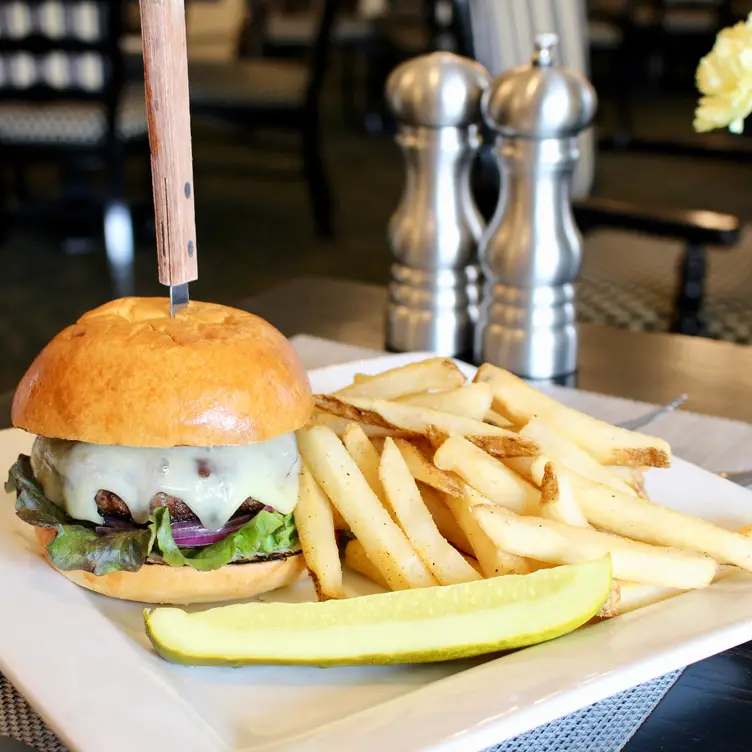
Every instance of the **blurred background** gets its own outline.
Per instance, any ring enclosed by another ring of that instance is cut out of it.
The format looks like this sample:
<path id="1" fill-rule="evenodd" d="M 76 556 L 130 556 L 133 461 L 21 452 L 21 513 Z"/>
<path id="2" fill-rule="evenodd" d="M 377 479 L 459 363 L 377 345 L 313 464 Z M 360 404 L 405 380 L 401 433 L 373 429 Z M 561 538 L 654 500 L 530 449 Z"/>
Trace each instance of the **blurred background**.
<path id="1" fill-rule="evenodd" d="M 403 189 L 404 169 L 383 99 L 384 83 L 393 67 L 413 55 L 440 49 L 476 55 L 495 73 L 530 58 L 532 30 L 558 32 L 565 62 L 592 77 L 601 106 L 583 161 L 587 175 L 576 191 L 585 201 L 577 218 L 587 231 L 579 304 L 579 318 L 607 326 L 656 331 L 674 330 L 746 343 L 752 342 L 752 239 L 724 231 L 734 219 L 752 221 L 752 143 L 745 135 L 693 134 L 694 71 L 721 28 L 746 17 L 752 3 L 722 0 L 195 0 L 186 2 L 200 278 L 191 288 L 192 298 L 231 304 L 291 277 L 325 275 L 385 284 L 390 272 L 385 230 Z M 138 4 L 116 0 L 0 1 L 0 391 L 12 388 L 39 349 L 58 331 L 86 310 L 119 294 L 162 295 L 166 291 L 157 282 Z M 705 282 L 701 316 L 691 323 L 676 321 L 678 281 L 689 263 Z M 497 194 L 486 191 L 486 213 L 492 210 Z"/>

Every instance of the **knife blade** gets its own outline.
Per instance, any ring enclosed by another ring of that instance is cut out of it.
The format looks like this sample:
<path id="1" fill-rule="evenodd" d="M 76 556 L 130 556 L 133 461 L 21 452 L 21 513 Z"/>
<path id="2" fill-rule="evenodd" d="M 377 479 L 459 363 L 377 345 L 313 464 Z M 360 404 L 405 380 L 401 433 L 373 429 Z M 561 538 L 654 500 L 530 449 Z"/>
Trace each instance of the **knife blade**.
<path id="1" fill-rule="evenodd" d="M 189 302 L 189 283 L 185 283 L 174 285 L 170 285 L 170 314 L 173 319 L 181 309 L 186 308 Z"/>

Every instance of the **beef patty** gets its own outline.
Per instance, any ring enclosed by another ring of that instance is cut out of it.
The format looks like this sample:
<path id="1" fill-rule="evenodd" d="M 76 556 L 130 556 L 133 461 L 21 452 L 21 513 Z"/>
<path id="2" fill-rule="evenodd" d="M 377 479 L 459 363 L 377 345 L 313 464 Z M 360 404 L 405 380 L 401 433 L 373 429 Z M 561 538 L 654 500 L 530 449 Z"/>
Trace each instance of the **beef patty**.
<path id="1" fill-rule="evenodd" d="M 150 502 L 150 510 L 154 511 L 157 507 L 165 507 L 169 509 L 171 521 L 197 521 L 198 517 L 193 512 L 181 499 L 162 493 L 157 493 Z M 95 501 L 100 514 L 117 517 L 129 521 L 133 521 L 127 505 L 118 495 L 106 490 L 101 490 L 96 494 Z M 248 498 L 240 506 L 233 516 L 241 514 L 256 514 L 264 508 L 264 504 L 252 498 Z"/>

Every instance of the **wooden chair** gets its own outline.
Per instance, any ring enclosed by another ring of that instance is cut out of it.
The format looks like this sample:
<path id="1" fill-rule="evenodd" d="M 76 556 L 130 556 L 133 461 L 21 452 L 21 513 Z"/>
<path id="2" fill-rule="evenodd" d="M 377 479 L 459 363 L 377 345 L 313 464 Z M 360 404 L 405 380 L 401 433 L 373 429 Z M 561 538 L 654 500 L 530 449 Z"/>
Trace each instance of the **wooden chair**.
<path id="1" fill-rule="evenodd" d="M 16 198 L 23 208 L 49 216 L 70 218 L 79 206 L 96 208 L 102 215 L 104 239 L 115 295 L 124 295 L 132 292 L 133 232 L 131 213 L 124 196 L 124 163 L 128 146 L 146 144 L 147 132 L 143 86 L 126 83 L 119 44 L 122 31 L 122 6 L 120 0 L 48 0 L 44 2 L 18 1 L 0 5 L 0 164 L 14 169 Z M 39 161 L 54 162 L 63 176 L 62 197 L 53 204 L 34 205 L 27 193 L 25 176 L 28 166 Z M 105 172 L 105 193 L 95 191 L 86 178 L 103 167 Z M 8 195 L 2 210 L 9 217 Z"/>
<path id="2" fill-rule="evenodd" d="M 574 215 L 582 232 L 605 227 L 679 240 L 685 247 L 678 270 L 673 330 L 687 334 L 705 333 L 703 310 L 707 247 L 721 248 L 733 246 L 740 237 L 740 221 L 734 216 L 706 211 L 667 209 L 598 197 L 590 197 L 595 171 L 596 143 L 592 127 L 582 133 L 580 139 L 580 163 L 573 179 Z M 533 49 L 535 35 L 545 32 L 555 32 L 559 38 L 556 62 L 588 76 L 587 29 L 584 0 L 471 0 L 455 0 L 455 16 L 463 50 L 478 59 L 495 76 L 507 69 L 528 62 Z M 476 176 L 476 198 L 482 212 L 488 219 L 495 209 L 499 194 L 499 176 L 490 148 L 493 135 L 487 133 L 486 145 L 482 151 Z"/>
<path id="3" fill-rule="evenodd" d="M 287 130 L 299 133 L 300 137 L 303 176 L 307 182 L 317 233 L 323 237 L 331 237 L 333 233 L 333 202 L 330 185 L 321 151 L 320 124 L 320 96 L 329 59 L 331 35 L 340 0 L 323 0 L 316 37 L 307 62 L 259 58 L 188 61 L 191 86 L 191 108 L 194 116 L 206 116 L 227 121 L 251 130 Z M 263 24 L 265 4 L 260 0 L 252 4 L 253 23 Z M 192 9 L 189 5 L 188 13 L 189 23 Z"/>

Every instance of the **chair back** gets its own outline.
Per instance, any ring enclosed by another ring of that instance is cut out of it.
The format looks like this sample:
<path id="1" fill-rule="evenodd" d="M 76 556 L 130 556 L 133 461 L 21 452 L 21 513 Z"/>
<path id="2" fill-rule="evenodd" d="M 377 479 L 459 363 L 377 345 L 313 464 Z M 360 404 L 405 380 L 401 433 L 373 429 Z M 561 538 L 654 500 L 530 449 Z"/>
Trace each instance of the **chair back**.
<path id="1" fill-rule="evenodd" d="M 109 136 L 114 139 L 116 114 L 124 77 L 123 60 L 119 44 L 123 31 L 122 0 L 13 0 L 0 4 L 0 102 L 48 103 L 53 101 L 80 102 L 97 102 L 105 105 Z"/>
<path id="2" fill-rule="evenodd" d="M 547 32 L 557 33 L 559 42 L 556 54 L 556 63 L 580 73 L 589 76 L 588 29 L 585 0 L 455 0 L 455 20 L 460 49 L 464 54 L 479 60 L 494 77 L 513 67 L 528 63 L 532 54 L 536 35 Z M 593 129 L 589 128 L 580 134 L 580 158 L 572 184 L 572 196 L 578 198 L 588 195 L 592 186 L 594 174 L 595 142 Z"/>
<path id="3" fill-rule="evenodd" d="M 305 106 L 314 111 L 318 105 L 326 73 L 328 68 L 333 40 L 334 27 L 337 20 L 342 0 L 315 0 L 311 3 L 318 17 L 314 39 L 308 56 L 309 74 L 307 86 Z M 257 41 L 265 39 L 265 33 L 270 17 L 270 0 L 251 0 L 251 23 L 250 36 L 257 42 L 252 44 L 254 48 L 263 46 Z"/>
<path id="4" fill-rule="evenodd" d="M 333 29 L 339 12 L 340 0 L 319 0 L 320 14 L 318 26 L 310 57 L 310 72 L 306 97 L 306 106 L 312 109 L 317 108 L 329 63 L 332 44 Z"/>
<path id="5" fill-rule="evenodd" d="M 228 62 L 238 58 L 240 38 L 248 9 L 247 0 L 214 0 L 210 2 L 195 1 L 187 4 L 187 42 L 189 61 L 200 61 Z"/>

